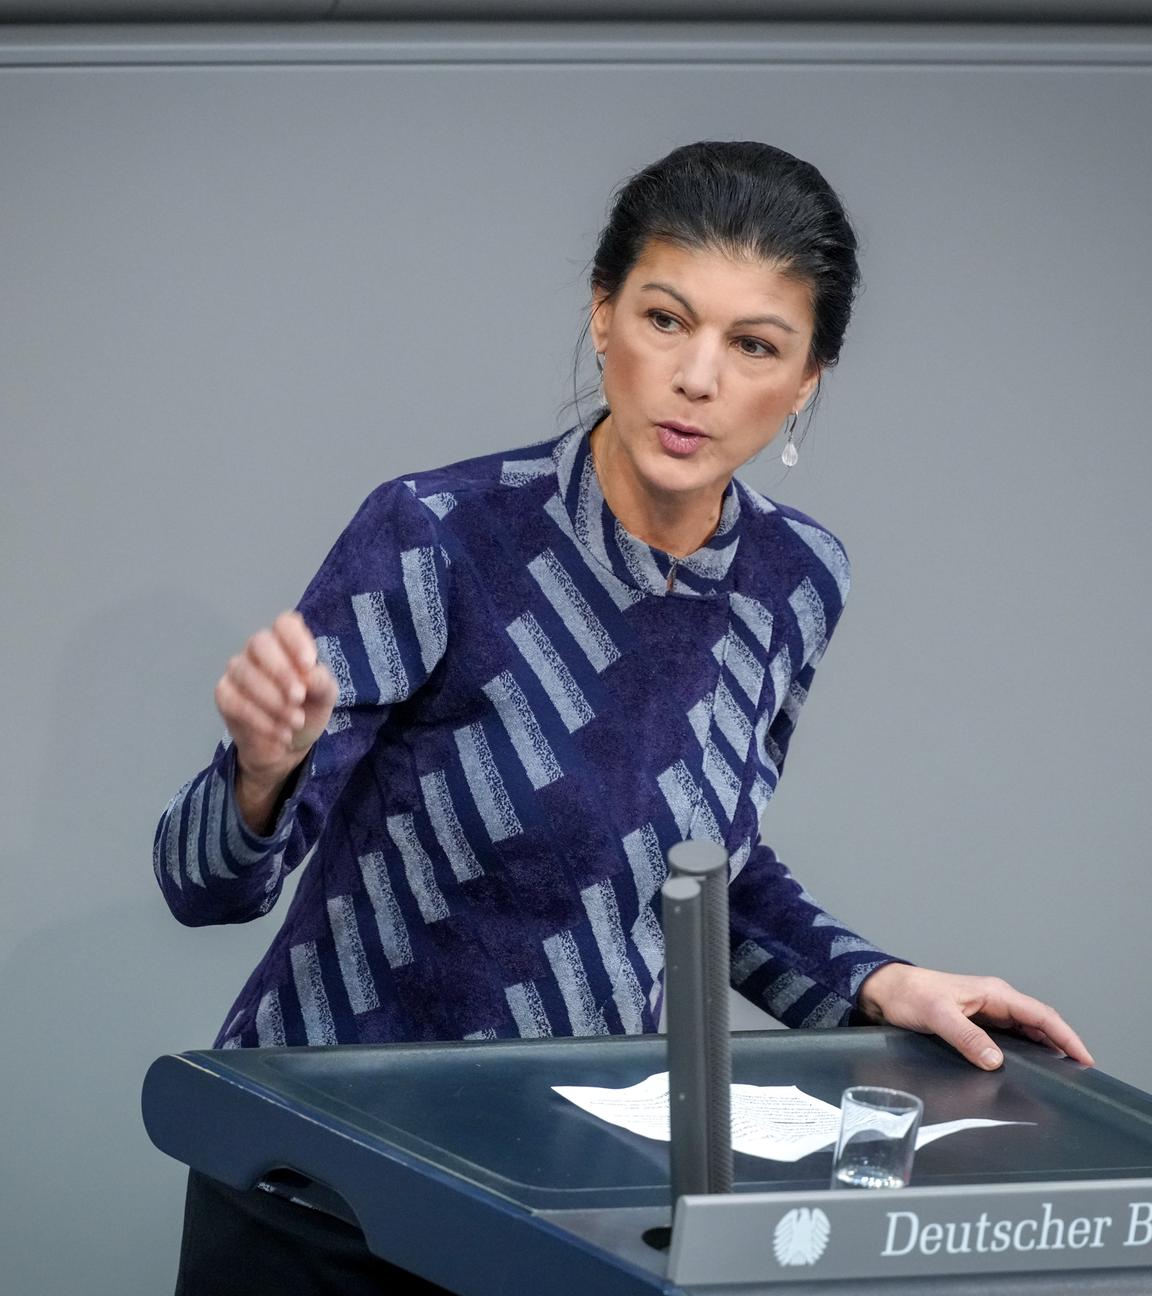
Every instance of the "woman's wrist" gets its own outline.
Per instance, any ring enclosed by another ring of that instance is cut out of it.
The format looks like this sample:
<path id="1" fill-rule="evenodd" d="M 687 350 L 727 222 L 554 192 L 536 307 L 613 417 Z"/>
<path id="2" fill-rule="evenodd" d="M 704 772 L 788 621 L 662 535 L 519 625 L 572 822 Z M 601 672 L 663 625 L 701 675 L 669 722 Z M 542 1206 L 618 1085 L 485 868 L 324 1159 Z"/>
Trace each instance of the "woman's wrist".
<path id="1" fill-rule="evenodd" d="M 234 793 L 238 813 L 249 832 L 258 837 L 269 837 L 272 832 L 286 796 L 288 784 L 294 779 L 306 753 L 302 753 L 301 761 L 280 776 L 266 777 L 261 778 L 246 771 L 238 760 L 235 768 Z"/>
<path id="2" fill-rule="evenodd" d="M 857 994 L 857 1009 L 871 1021 L 877 1024 L 883 1024 L 887 1020 L 884 1007 L 893 994 L 899 994 L 899 987 L 906 978 L 910 965 L 894 961 L 885 964 L 871 973 L 862 983 Z"/>

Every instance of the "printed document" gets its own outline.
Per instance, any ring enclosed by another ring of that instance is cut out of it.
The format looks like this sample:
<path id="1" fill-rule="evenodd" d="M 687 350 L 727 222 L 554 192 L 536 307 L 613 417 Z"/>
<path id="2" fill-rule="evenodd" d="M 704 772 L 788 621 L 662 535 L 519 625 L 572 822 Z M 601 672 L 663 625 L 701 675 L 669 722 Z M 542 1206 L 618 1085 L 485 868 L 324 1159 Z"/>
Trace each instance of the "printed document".
<path id="1" fill-rule="evenodd" d="M 735 1151 L 787 1163 L 835 1146 L 840 1126 L 840 1108 L 801 1091 L 796 1085 L 765 1086 L 731 1084 L 732 1143 Z M 632 1086 L 619 1089 L 582 1086 L 552 1086 L 555 1092 L 594 1116 L 645 1137 L 669 1141 L 670 1132 L 668 1072 L 654 1074 Z M 1032 1123 L 971 1118 L 920 1127 L 917 1137 L 917 1149 L 939 1138 L 965 1130 L 1011 1124 Z"/>

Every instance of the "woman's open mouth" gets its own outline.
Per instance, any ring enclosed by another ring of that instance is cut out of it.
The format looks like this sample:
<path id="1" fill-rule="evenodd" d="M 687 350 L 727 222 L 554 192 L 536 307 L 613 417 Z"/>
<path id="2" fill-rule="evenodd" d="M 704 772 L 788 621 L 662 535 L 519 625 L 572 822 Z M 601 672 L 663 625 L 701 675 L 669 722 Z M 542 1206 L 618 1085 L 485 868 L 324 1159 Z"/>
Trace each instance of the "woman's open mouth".
<path id="1" fill-rule="evenodd" d="M 695 453 L 708 438 L 704 433 L 694 430 L 689 430 L 682 425 L 670 424 L 657 424 L 658 433 L 661 444 L 666 451 L 678 457 L 688 457 Z"/>

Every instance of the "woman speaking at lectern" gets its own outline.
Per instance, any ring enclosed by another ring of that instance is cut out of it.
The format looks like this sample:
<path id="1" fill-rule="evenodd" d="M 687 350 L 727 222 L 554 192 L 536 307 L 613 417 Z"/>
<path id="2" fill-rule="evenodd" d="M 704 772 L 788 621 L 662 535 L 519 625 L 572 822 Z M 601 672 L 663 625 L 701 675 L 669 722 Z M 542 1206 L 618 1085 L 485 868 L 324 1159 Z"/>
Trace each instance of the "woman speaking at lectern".
<path id="1" fill-rule="evenodd" d="M 839 354 L 858 280 L 855 237 L 838 199 L 816 168 L 764 143 L 706 141 L 676 149 L 621 187 L 592 262 L 589 330 L 603 381 L 595 411 L 556 437 L 389 480 L 368 494 L 296 607 L 253 635 L 226 667 L 215 693 L 229 736 L 164 811 L 155 840 L 155 873 L 175 917 L 189 925 L 248 921 L 272 909 L 287 874 L 314 851 L 282 926 L 221 1025 L 216 1048 L 655 1032 L 660 1014 L 662 946 L 656 900 L 669 846 L 688 837 L 721 841 L 729 854 L 733 986 L 789 1027 L 881 1022 L 939 1034 L 978 1067 L 995 1068 L 1002 1059 L 980 1023 L 1016 1029 L 1089 1063 L 1085 1046 L 1053 1010 L 998 980 L 913 968 L 827 916 L 758 836 L 759 819 L 781 775 L 791 735 L 848 593 L 849 563 L 840 542 L 815 520 L 744 485 L 734 474 L 772 441 L 795 463 L 795 425 Z M 260 1292 L 292 1275 L 291 1291 L 379 1291 L 388 1267 L 363 1252 L 353 1278 L 350 1228 L 321 1241 L 315 1213 L 278 1200 L 270 1222 L 232 1196 L 191 1176 L 180 1291 Z M 302 1288 L 298 1241 L 317 1272 L 315 1287 Z"/>

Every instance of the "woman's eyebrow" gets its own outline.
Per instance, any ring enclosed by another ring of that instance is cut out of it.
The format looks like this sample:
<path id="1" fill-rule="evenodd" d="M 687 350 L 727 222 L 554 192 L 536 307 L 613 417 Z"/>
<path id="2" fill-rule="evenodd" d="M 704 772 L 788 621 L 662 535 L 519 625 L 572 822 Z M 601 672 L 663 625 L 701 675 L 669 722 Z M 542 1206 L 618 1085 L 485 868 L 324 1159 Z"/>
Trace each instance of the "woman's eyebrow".
<path id="1" fill-rule="evenodd" d="M 733 327 L 753 326 L 763 324 L 769 324 L 777 326 L 790 333 L 797 333 L 796 329 L 782 318 L 776 315 L 766 315 L 733 321 Z M 685 298 L 677 291 L 668 285 L 656 282 L 642 284 L 641 290 L 653 289 L 665 292 L 677 300 L 694 320 L 697 318 L 695 311 Z"/>

